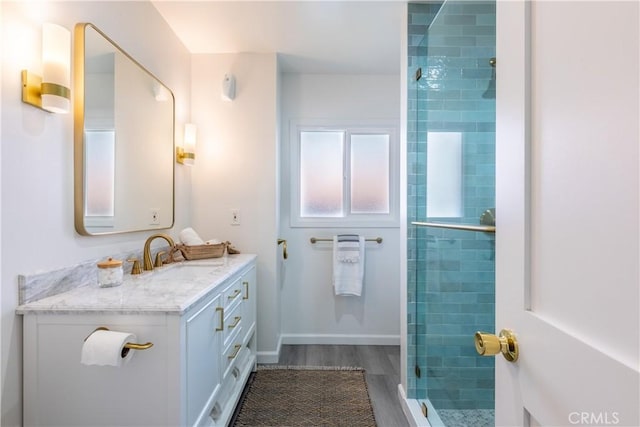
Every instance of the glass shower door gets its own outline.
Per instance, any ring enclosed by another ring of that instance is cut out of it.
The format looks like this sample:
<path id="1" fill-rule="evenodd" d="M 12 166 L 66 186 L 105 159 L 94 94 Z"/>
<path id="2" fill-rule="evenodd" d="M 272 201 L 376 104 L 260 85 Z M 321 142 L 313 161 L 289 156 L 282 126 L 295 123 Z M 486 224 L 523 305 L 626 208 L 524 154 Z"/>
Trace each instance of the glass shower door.
<path id="1" fill-rule="evenodd" d="M 408 396 L 418 400 L 432 426 L 494 426 L 494 359 L 477 356 L 474 344 L 474 333 L 479 330 L 494 331 L 495 283 L 494 253 L 495 185 L 495 25 L 495 2 L 466 2 L 447 0 L 425 23 L 426 30 L 412 58 L 413 80 L 410 92 L 409 179 L 409 267 L 408 281 L 409 349 Z M 427 5 L 410 5 L 411 19 L 425 19 Z"/>

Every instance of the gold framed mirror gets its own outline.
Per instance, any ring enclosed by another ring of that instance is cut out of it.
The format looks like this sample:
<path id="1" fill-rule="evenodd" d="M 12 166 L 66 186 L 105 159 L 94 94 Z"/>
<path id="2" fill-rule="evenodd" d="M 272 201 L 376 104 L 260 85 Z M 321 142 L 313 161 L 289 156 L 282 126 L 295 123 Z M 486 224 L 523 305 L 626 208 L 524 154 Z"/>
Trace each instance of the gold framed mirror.
<path id="1" fill-rule="evenodd" d="M 174 171 L 175 100 L 172 91 L 95 26 L 89 23 L 77 23 L 74 29 L 74 214 L 76 231 L 82 235 L 96 235 L 171 228 L 174 222 Z"/>

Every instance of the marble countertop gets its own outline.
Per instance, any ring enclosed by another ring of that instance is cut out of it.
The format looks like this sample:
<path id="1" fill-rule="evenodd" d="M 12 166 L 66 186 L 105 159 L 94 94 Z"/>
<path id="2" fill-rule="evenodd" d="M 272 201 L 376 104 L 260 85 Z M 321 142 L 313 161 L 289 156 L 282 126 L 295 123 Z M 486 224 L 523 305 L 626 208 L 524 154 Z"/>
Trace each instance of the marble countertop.
<path id="1" fill-rule="evenodd" d="M 97 285 L 81 287 L 19 306 L 15 309 L 17 314 L 73 314 L 96 313 L 123 314 L 156 314 L 160 313 L 180 315 L 212 291 L 230 277 L 241 270 L 257 257 L 246 253 L 218 258 L 179 262 L 136 275 L 126 273 L 122 285 L 110 288 L 101 288 Z"/>

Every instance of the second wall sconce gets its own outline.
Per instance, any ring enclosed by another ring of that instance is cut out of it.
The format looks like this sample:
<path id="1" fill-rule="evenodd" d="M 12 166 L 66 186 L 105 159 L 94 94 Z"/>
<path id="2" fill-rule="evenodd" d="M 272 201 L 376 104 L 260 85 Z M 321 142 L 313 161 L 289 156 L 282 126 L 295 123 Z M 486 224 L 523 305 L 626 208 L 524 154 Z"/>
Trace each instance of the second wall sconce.
<path id="1" fill-rule="evenodd" d="M 50 112 L 59 113 L 67 113 L 70 109 L 70 72 L 71 38 L 69 30 L 59 25 L 48 23 L 42 25 L 42 77 L 23 69 L 21 73 L 22 85 L 22 98 L 24 102 Z"/>
<path id="2" fill-rule="evenodd" d="M 190 165 L 194 165 L 195 155 L 196 137 L 197 129 L 196 125 L 191 123 L 186 123 L 184 127 L 184 134 L 183 147 L 176 147 L 176 161 L 181 164 Z"/>

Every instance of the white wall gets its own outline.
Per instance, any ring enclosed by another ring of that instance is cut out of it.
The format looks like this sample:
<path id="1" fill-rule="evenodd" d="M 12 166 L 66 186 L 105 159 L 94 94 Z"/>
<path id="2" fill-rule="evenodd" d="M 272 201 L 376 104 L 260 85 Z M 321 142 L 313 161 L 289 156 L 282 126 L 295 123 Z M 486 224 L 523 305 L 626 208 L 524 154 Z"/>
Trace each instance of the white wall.
<path id="1" fill-rule="evenodd" d="M 1 345 L 2 417 L 0 422 L 4 427 L 21 425 L 22 363 L 22 319 L 14 314 L 18 301 L 17 275 L 71 266 L 82 261 L 125 251 L 141 249 L 148 232 L 98 237 L 79 236 L 73 229 L 73 114 L 57 115 L 44 112 L 21 102 L 20 69 L 27 68 L 40 73 L 41 22 L 55 22 L 71 30 L 76 22 L 92 22 L 167 85 L 175 93 L 177 132 L 181 124 L 189 120 L 190 98 L 190 55 L 152 5 L 147 2 L 11 2 L 2 1 L 2 74 L 0 172 L 2 217 L 0 257 Z M 176 230 L 184 227 L 190 215 L 190 170 L 176 168 Z M 183 139 L 178 132 L 178 142 Z"/>
<path id="2" fill-rule="evenodd" d="M 399 124 L 400 110 L 400 77 L 396 75 L 316 75 L 284 74 L 282 81 L 282 140 L 281 229 L 281 237 L 288 239 L 289 258 L 286 263 L 282 295 L 282 325 L 283 343 L 380 344 L 400 344 L 400 313 L 399 228 L 354 228 L 347 231 L 362 234 L 369 238 L 380 237 L 384 239 L 381 245 L 369 242 L 366 249 L 364 290 L 362 297 L 337 297 L 332 294 L 332 247 L 330 243 L 310 244 L 310 237 L 328 238 L 346 230 L 325 228 L 290 228 L 289 223 L 290 198 L 289 181 L 289 122 L 294 119 L 363 120 L 378 119 Z"/>
<path id="3" fill-rule="evenodd" d="M 193 173 L 193 228 L 206 240 L 214 238 L 231 241 L 241 252 L 257 254 L 257 292 L 258 296 L 257 317 L 258 356 L 262 361 L 276 351 L 280 335 L 279 287 L 276 253 L 277 228 L 278 130 L 278 70 L 276 54 L 241 53 L 237 54 L 194 55 L 192 62 L 192 97 L 193 121 L 198 127 L 197 153 Z M 232 101 L 221 100 L 221 88 L 225 73 L 232 73 L 236 79 L 236 98 Z M 240 225 L 231 226 L 231 209 L 240 209 Z"/>

